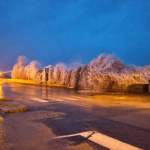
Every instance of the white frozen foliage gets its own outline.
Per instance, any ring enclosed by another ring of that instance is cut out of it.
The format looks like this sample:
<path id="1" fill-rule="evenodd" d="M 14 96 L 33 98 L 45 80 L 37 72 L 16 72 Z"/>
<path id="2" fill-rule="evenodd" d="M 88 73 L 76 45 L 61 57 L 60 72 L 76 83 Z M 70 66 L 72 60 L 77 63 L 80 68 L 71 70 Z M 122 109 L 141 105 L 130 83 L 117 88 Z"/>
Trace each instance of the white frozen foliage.
<path id="1" fill-rule="evenodd" d="M 62 86 L 70 88 L 74 88 L 78 90 L 88 90 L 102 92 L 100 91 L 115 92 L 119 92 L 118 91 L 122 92 L 127 91 L 130 85 L 138 83 L 147 84 L 150 79 L 150 65 L 148 66 L 143 67 L 129 66 L 125 65 L 123 62 L 111 55 L 106 55 L 102 54 L 95 59 L 91 61 L 89 65 L 84 65 L 78 66 L 75 68 L 69 68 L 63 63 L 59 63 L 54 66 L 50 65 L 45 67 L 50 69 L 49 70 L 49 75 L 47 84 L 53 86 L 57 85 L 58 86 Z M 45 73 L 44 69 L 40 69 L 40 64 L 36 61 L 34 61 L 30 62 L 27 66 L 27 60 L 25 56 L 19 56 L 17 64 L 14 65 L 12 73 L 12 78 L 19 79 L 33 80 L 34 81 L 38 83 L 45 83 Z"/>

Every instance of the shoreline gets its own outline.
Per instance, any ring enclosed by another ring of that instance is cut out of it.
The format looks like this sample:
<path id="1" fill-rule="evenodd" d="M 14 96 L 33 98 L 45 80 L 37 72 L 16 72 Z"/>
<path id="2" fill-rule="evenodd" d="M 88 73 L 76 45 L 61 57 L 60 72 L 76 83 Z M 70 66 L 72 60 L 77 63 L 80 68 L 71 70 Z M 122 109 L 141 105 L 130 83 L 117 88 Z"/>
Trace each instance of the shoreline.
<path id="1" fill-rule="evenodd" d="M 75 89 L 73 88 L 69 88 L 65 86 L 61 86 L 57 84 L 54 84 L 50 85 L 46 83 L 43 82 L 41 83 L 36 82 L 32 80 L 16 79 L 8 78 L 7 78 L 0 78 L 0 82 L 6 82 L 10 83 L 8 82 L 15 83 L 24 84 L 35 85 L 42 86 L 55 87 L 60 87 L 70 89 Z"/>
<path id="2" fill-rule="evenodd" d="M 35 84 L 39 85 L 39 84 L 31 80 L 15 79 L 9 78 L 0 78 L 0 82 L 12 82 L 17 83 L 30 84 L 34 84 L 35 86 Z"/>
<path id="3" fill-rule="evenodd" d="M 12 83 L 27 84 L 32 85 L 43 86 L 52 87 L 65 88 L 69 89 L 76 90 L 75 88 L 71 88 L 64 86 L 56 84 L 49 85 L 43 82 L 41 83 L 36 82 L 32 80 L 17 79 L 7 78 L 0 78 L 0 82 L 3 82 L 10 83 L 8 82 Z M 122 94 L 124 95 L 128 94 L 135 95 L 139 94 L 140 95 L 150 95 L 150 93 L 148 92 L 137 92 L 139 91 L 135 92 L 118 92 L 120 91 L 116 92 L 110 92 L 98 91 L 94 90 L 96 91 L 84 90 L 77 90 L 77 92 L 81 93 L 85 93 L 91 95 L 122 95 Z"/>

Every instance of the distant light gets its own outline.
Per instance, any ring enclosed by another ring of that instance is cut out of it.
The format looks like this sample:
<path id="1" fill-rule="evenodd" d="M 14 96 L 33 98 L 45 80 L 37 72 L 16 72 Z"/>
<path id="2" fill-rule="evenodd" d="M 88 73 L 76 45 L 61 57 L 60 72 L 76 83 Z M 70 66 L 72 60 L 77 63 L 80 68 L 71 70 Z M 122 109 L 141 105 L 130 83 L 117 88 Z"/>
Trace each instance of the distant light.
<path id="1" fill-rule="evenodd" d="M 4 73 L 2 72 L 0 72 L 0 77 L 3 77 Z"/>

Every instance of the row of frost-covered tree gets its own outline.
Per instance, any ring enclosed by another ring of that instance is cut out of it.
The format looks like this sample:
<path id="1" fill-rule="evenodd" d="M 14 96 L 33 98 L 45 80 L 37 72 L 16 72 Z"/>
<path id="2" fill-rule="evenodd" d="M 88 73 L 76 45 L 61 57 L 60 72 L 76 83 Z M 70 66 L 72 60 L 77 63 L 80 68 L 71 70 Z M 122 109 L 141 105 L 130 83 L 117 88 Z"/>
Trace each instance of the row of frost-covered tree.
<path id="1" fill-rule="evenodd" d="M 111 55 L 107 55 L 101 54 L 99 57 L 93 60 L 88 64 L 90 65 L 83 65 L 73 68 L 69 68 L 63 63 L 59 63 L 54 66 L 50 65 L 45 67 L 50 69 L 49 70 L 48 76 L 49 75 L 47 84 L 49 85 L 53 85 L 62 86 L 70 88 L 74 88 L 78 90 L 84 90 L 99 91 L 97 92 L 103 91 L 114 92 L 116 91 L 120 92 L 127 91 L 129 86 L 133 84 L 141 83 L 142 84 L 147 84 L 150 79 L 150 65 L 145 67 L 128 66 L 123 63 L 123 62 Z M 41 83 L 45 83 L 45 74 L 44 69 L 40 69 L 40 65 L 37 61 L 33 61 L 28 64 L 26 64 L 26 57 L 24 56 L 19 56 L 17 64 L 14 65 L 12 73 L 12 78 L 23 79 L 32 80 L 40 84 Z"/>

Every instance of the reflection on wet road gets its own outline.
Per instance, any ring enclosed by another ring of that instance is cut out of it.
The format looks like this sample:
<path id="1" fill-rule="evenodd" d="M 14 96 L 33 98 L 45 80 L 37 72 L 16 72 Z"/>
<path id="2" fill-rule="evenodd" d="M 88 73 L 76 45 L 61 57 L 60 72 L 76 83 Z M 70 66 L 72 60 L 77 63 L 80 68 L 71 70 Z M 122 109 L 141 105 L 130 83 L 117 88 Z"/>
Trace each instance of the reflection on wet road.
<path id="1" fill-rule="evenodd" d="M 24 150 L 29 149 L 48 150 L 46 149 L 65 150 L 91 149 L 100 150 L 105 150 L 110 149 L 104 143 L 108 140 L 103 140 L 103 143 L 99 142 L 100 136 L 106 135 L 107 139 L 111 137 L 116 140 L 110 140 L 114 141 L 118 140 L 134 147 L 142 149 L 150 149 L 149 140 L 150 142 L 150 108 L 149 95 L 101 95 L 95 95 L 79 93 L 73 90 L 64 88 L 39 86 L 11 83 L 1 83 L 1 95 L 29 106 L 29 112 L 20 113 L 2 114 L 4 118 L 3 129 L 0 131 L 5 131 L 3 134 L 4 142 L 1 143 L 1 150 L 20 149 Z M 87 138 L 81 135 L 74 137 L 65 137 L 61 139 L 54 139 L 54 137 L 58 137 L 66 135 L 73 135 L 79 133 L 87 133 L 87 131 L 95 132 L 96 134 Z M 112 145 L 116 148 L 115 142 Z M 91 141 L 97 141 L 98 144 Z"/>
<path id="2" fill-rule="evenodd" d="M 3 119 L 0 115 L 0 143 L 3 142 L 2 135 L 3 135 L 2 122 L 3 124 Z"/>
<path id="3" fill-rule="evenodd" d="M 0 98 L 3 97 L 3 92 L 1 80 L 0 82 Z"/>
<path id="4" fill-rule="evenodd" d="M 75 95 L 79 95 L 75 90 L 67 89 L 68 88 L 54 87 L 39 86 L 35 85 L 26 85 L 14 83 L 14 84 L 12 83 L 10 84 L 3 84 L 4 90 L 0 93 L 4 92 L 4 96 L 8 96 L 8 95 L 12 98 L 14 99 L 20 97 L 30 98 L 31 97 L 36 97 L 45 99 L 49 99 L 53 97 L 64 97 L 64 96 L 68 97 L 72 95 L 72 96 Z"/>

